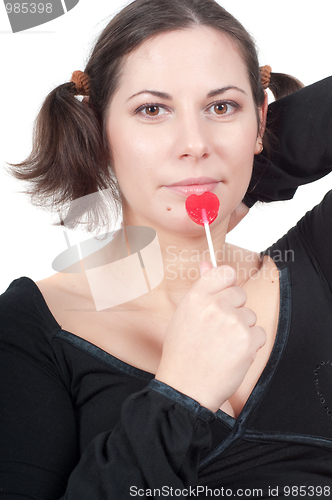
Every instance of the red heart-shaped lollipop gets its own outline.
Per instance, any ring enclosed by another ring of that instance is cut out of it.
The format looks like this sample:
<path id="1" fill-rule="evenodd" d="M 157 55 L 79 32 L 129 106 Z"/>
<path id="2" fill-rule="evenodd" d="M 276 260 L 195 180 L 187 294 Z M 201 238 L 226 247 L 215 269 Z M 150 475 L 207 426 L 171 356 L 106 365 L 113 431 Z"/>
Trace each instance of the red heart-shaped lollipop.
<path id="1" fill-rule="evenodd" d="M 218 197 L 214 194 L 208 191 L 200 195 L 191 194 L 186 200 L 185 205 L 187 212 L 190 218 L 196 223 L 200 225 L 204 226 L 204 218 L 202 212 L 203 209 L 205 209 L 207 219 L 210 225 L 215 220 L 218 215 L 220 203 Z"/>

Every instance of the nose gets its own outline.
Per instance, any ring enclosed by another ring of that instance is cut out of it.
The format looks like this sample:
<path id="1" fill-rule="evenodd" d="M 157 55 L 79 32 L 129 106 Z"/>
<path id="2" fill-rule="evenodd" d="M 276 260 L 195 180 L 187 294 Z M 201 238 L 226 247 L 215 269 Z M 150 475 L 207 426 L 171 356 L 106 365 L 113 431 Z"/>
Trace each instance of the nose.
<path id="1" fill-rule="evenodd" d="M 202 159 L 210 157 L 210 146 L 208 136 L 208 132 L 204 123 L 204 119 L 202 117 L 192 114 L 188 114 L 179 120 L 179 126 L 176 140 L 177 148 L 177 156 L 181 159 L 191 158 L 196 161 Z"/>

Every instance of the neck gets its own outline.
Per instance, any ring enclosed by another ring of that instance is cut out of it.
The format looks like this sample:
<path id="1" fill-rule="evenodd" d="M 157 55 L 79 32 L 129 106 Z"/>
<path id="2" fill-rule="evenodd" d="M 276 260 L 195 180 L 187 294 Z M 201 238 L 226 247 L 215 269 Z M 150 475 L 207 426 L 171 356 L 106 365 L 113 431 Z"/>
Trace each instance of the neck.
<path id="1" fill-rule="evenodd" d="M 200 277 L 200 271 L 199 264 L 204 261 L 211 262 L 210 255 L 206 238 L 205 231 L 203 237 L 190 239 L 184 238 L 172 238 L 171 245 L 168 240 L 159 239 L 163 258 L 165 276 L 160 288 L 176 303 L 180 300 L 185 292 L 189 290 Z M 260 255 L 254 252 L 229 244 L 225 241 L 226 231 L 211 231 L 217 266 L 227 265 L 233 268 L 237 274 L 237 282 L 238 286 L 244 285 L 254 274 L 261 267 L 261 259 Z"/>
<path id="2" fill-rule="evenodd" d="M 125 230 L 119 232 L 111 243 L 107 245 L 99 252 L 93 254 L 93 262 L 86 261 L 90 269 L 95 268 L 90 279 L 95 279 L 94 274 L 98 277 L 97 288 L 103 298 L 106 292 L 103 285 L 111 286 L 111 294 L 119 295 L 124 281 L 130 283 L 130 288 L 135 287 L 142 281 L 142 268 L 150 293 L 143 292 L 138 294 L 143 302 L 153 300 L 158 302 L 162 300 L 176 307 L 186 293 L 200 278 L 200 269 L 199 264 L 204 261 L 211 262 L 205 231 L 203 227 L 190 236 L 168 231 L 164 228 L 151 228 L 149 224 L 142 224 L 143 220 L 140 224 L 124 226 Z M 259 255 L 230 245 L 225 242 L 228 224 L 228 219 L 218 224 L 210 226 L 217 265 L 228 265 L 234 268 L 237 273 L 239 286 L 247 280 L 255 269 L 260 267 Z"/>
<path id="3" fill-rule="evenodd" d="M 202 225 L 199 231 L 189 235 L 185 235 L 178 232 L 171 232 L 163 227 L 153 227 L 157 234 L 161 254 L 164 273 L 164 278 L 155 290 L 159 297 L 161 293 L 171 303 L 177 305 L 185 293 L 192 287 L 194 283 L 200 279 L 200 263 L 206 261 L 211 263 L 211 259 L 204 227 Z M 229 217 L 218 224 L 212 224 L 210 228 L 216 260 L 218 266 L 227 265 L 235 269 L 238 279 L 237 281 L 239 286 L 245 283 L 253 274 L 259 268 L 261 263 L 259 254 L 231 245 L 226 242 L 226 238 L 229 221 Z M 145 224 L 149 226 L 152 224 Z"/>
<path id="4" fill-rule="evenodd" d="M 170 238 L 168 235 L 158 232 L 158 237 L 162 253 L 165 275 L 163 285 L 170 292 L 175 289 L 181 293 L 187 291 L 200 277 L 200 271 L 199 264 L 204 261 L 211 262 L 211 258 L 204 228 L 202 227 L 199 235 L 190 237 L 186 237 L 179 235 L 174 235 Z M 217 265 L 221 265 L 227 263 L 228 259 L 225 253 L 226 246 L 225 241 L 226 231 L 222 228 L 218 227 L 214 232 L 211 227 L 211 233 Z"/>

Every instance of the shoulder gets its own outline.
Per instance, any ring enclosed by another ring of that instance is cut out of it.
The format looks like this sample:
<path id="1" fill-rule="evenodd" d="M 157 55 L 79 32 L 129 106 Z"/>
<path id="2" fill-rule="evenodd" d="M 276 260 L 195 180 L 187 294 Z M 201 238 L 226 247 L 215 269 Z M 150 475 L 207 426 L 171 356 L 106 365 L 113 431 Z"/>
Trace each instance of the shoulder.
<path id="1" fill-rule="evenodd" d="M 241 286 L 260 271 L 263 265 L 263 259 L 262 255 L 256 252 L 240 247 L 230 244 L 226 243 L 224 250 L 225 257 L 227 261 L 233 266 L 237 273 L 238 281 L 239 286 Z"/>
<path id="2" fill-rule="evenodd" d="M 0 297 L 0 342 L 2 346 L 6 345 L 11 348 L 19 347 L 20 350 L 25 350 L 38 349 L 37 345 L 45 344 L 50 344 L 54 336 L 61 328 L 55 320 L 48 308 L 36 284 L 30 279 L 26 277 L 22 277 L 14 280 Z"/>
<path id="3" fill-rule="evenodd" d="M 279 268 L 287 266 L 292 266 L 292 273 L 299 272 L 301 276 L 304 270 L 309 276 L 309 269 L 313 269 L 314 274 L 327 283 L 330 291 L 332 292 L 332 269 L 331 262 L 332 240 L 332 189 L 324 197 L 321 202 L 303 216 L 296 225 L 287 232 L 284 236 L 262 253 L 264 255 L 269 255 L 277 264 Z"/>

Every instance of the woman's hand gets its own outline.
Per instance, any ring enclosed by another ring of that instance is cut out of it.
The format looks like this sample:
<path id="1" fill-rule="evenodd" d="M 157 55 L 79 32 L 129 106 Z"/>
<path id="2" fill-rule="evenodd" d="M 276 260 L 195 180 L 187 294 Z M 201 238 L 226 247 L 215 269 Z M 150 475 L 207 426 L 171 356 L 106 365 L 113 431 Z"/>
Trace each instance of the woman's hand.
<path id="1" fill-rule="evenodd" d="M 245 290 L 236 286 L 236 274 L 233 268 L 224 265 L 210 270 L 208 262 L 201 265 L 202 277 L 184 297 L 169 324 L 164 339 L 162 358 L 155 378 L 198 401 L 202 405 L 215 412 L 225 401 L 231 397 L 241 384 L 259 349 L 265 344 L 266 338 L 265 330 L 255 324 L 257 319 L 255 313 L 244 306 L 247 298 Z"/>

